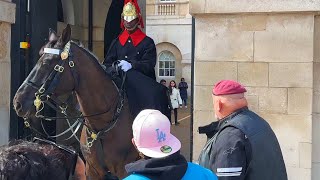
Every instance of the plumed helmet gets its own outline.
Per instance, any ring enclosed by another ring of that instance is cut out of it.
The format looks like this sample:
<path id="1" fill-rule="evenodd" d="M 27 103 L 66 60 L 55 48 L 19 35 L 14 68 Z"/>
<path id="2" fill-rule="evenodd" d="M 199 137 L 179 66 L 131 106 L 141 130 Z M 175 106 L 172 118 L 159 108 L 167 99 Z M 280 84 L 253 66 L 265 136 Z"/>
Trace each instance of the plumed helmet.
<path id="1" fill-rule="evenodd" d="M 128 22 L 130 22 L 135 19 L 138 18 L 139 18 L 139 23 L 141 26 L 141 28 L 144 28 L 144 25 L 142 17 L 140 10 L 140 8 L 137 2 L 137 0 L 125 0 L 123 10 L 121 16 L 122 14 L 122 19 Z M 123 23 L 122 21 L 121 23 L 121 27 L 124 28 Z"/>
<path id="2" fill-rule="evenodd" d="M 123 19 L 127 21 L 128 22 L 130 22 L 135 19 L 139 17 L 138 16 L 135 6 L 134 7 L 133 3 L 129 2 L 128 3 L 124 5 L 122 15 Z"/>

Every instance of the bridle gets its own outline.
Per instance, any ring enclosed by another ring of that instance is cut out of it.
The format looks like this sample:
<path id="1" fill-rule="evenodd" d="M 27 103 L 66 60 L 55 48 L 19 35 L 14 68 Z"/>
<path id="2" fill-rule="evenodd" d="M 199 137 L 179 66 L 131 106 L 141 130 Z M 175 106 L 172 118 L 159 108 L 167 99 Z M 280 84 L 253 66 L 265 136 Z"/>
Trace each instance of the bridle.
<path id="1" fill-rule="evenodd" d="M 78 83 L 77 74 L 75 68 L 75 64 L 73 60 L 73 55 L 71 51 L 71 42 L 69 41 L 65 46 L 63 50 L 52 48 L 44 48 L 44 53 L 51 54 L 60 55 L 60 59 L 44 82 L 41 86 L 35 85 L 37 84 L 27 79 L 24 83 L 29 86 L 37 90 L 35 94 L 34 106 L 36 107 L 36 117 L 41 119 L 42 128 L 46 134 L 45 136 L 50 139 L 60 137 L 71 131 L 72 135 L 64 140 L 67 140 L 74 137 L 80 142 L 76 134 L 82 125 L 86 126 L 87 132 L 87 142 L 86 146 L 90 148 L 96 140 L 103 138 L 104 134 L 108 132 L 115 127 L 119 119 L 119 117 L 124 105 L 124 101 L 125 97 L 124 92 L 124 85 L 126 77 L 126 73 L 123 74 L 121 86 L 118 90 L 118 101 L 116 101 L 116 107 L 111 121 L 102 129 L 97 131 L 92 128 L 89 124 L 85 122 L 84 118 L 97 116 L 102 115 L 113 110 L 108 108 L 106 111 L 93 114 L 89 115 L 71 116 L 68 115 L 67 112 L 68 105 L 56 98 L 53 94 L 59 83 L 61 79 L 62 74 L 64 71 L 64 67 L 67 63 L 69 66 L 74 80 L 75 86 L 74 91 Z M 69 125 L 68 129 L 59 134 L 54 136 L 50 136 L 46 131 L 42 123 L 42 120 L 50 121 L 59 119 L 65 119 Z M 40 115 L 39 114 L 43 109 L 45 104 L 48 105 L 58 112 L 61 112 L 65 117 L 51 117 Z M 27 118 L 24 118 L 25 124 L 26 127 L 30 128 L 38 134 L 42 134 L 31 126 Z M 71 125 L 68 119 L 76 119 L 75 123 Z M 116 63 L 112 65 L 116 67 Z"/>

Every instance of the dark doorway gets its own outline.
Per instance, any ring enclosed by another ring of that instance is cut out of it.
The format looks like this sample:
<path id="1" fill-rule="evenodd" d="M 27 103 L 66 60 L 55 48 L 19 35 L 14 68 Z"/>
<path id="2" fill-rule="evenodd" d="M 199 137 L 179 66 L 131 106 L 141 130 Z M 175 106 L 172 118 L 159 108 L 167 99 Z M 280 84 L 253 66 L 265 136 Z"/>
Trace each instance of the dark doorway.
<path id="1" fill-rule="evenodd" d="M 105 25 L 104 36 L 104 55 L 106 55 L 108 51 L 113 40 L 118 37 L 118 36 L 122 30 L 120 27 L 121 19 L 121 15 L 124 3 L 124 0 L 112 0 L 106 19 Z"/>
<path id="2" fill-rule="evenodd" d="M 39 58 L 39 50 L 48 37 L 48 28 L 55 30 L 57 29 L 58 14 L 57 7 L 58 7 L 57 0 L 43 1 L 45 0 L 13 0 L 16 5 L 16 23 L 12 27 L 12 36 L 11 57 L 12 61 L 11 68 L 11 106 L 12 108 L 12 99 L 20 85 L 30 72 Z M 29 130 L 24 128 L 23 120 L 16 115 L 15 111 L 11 108 L 10 112 L 10 139 L 17 139 L 24 138 L 30 135 Z M 54 135 L 55 131 L 55 122 L 51 123 L 46 123 L 46 126 Z M 20 49 L 20 43 L 25 41 L 29 42 L 31 46 L 27 49 Z M 44 112 L 51 116 L 56 114 L 52 109 L 46 109 Z"/>

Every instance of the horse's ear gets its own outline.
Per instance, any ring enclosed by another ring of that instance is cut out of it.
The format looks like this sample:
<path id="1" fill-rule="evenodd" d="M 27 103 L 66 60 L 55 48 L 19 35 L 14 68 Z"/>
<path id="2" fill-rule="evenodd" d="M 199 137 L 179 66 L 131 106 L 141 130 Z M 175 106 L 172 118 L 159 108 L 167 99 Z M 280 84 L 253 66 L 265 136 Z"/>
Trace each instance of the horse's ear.
<path id="1" fill-rule="evenodd" d="M 65 29 L 64 29 L 60 38 L 61 38 L 61 41 L 64 45 L 70 41 L 71 37 L 71 28 L 69 24 L 68 24 Z"/>
<path id="2" fill-rule="evenodd" d="M 55 31 L 50 28 L 49 29 L 49 37 L 48 38 L 50 42 L 55 41 L 59 40 L 58 39 L 57 33 Z"/>

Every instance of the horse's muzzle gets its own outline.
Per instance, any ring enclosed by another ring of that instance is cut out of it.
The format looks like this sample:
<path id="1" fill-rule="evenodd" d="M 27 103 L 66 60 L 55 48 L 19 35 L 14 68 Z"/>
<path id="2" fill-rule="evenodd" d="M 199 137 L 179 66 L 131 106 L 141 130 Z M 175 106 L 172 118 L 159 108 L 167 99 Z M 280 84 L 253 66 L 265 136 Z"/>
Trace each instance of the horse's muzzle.
<path id="1" fill-rule="evenodd" d="M 14 109 L 16 112 L 18 116 L 23 117 L 28 117 L 29 111 L 28 109 L 31 107 L 26 105 L 28 104 L 21 102 L 23 101 L 18 100 L 21 99 L 16 95 L 13 100 L 13 105 Z"/>

